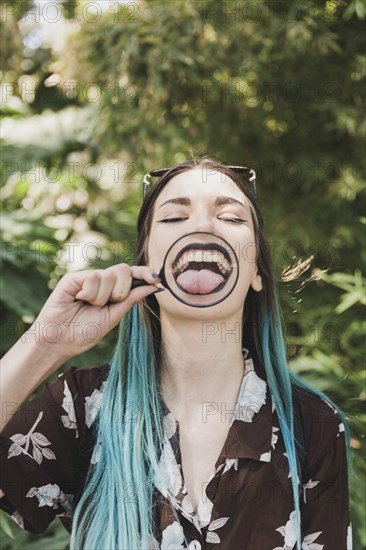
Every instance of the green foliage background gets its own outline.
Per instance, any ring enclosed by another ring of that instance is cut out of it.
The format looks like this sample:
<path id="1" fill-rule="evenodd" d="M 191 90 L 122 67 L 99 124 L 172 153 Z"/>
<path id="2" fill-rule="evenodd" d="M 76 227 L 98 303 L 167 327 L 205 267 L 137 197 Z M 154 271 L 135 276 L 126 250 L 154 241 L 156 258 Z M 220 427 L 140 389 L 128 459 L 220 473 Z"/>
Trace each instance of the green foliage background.
<path id="1" fill-rule="evenodd" d="M 135 237 L 135 224 L 141 201 L 143 173 L 155 168 L 174 165 L 192 152 L 211 155 L 233 164 L 246 164 L 256 167 L 260 200 L 278 279 L 283 269 L 313 255 L 309 270 L 295 283 L 279 283 L 291 369 L 328 394 L 347 414 L 352 434 L 354 463 L 351 498 L 355 550 L 365 548 L 365 389 L 364 254 L 364 130 L 361 99 L 365 91 L 365 47 L 363 28 L 366 9 L 362 1 L 246 2 L 145 1 L 113 2 L 59 1 L 60 13 L 46 12 L 47 24 L 26 12 L 34 8 L 32 0 L 2 1 L 2 113 L 2 290 L 1 353 L 5 353 L 33 321 L 60 277 L 69 270 L 104 267 L 130 260 Z M 41 538 L 28 534 L 2 514 L 0 518 L 4 549 L 28 548 L 67 549 L 68 535 L 56 521 Z M 116 341 L 114 331 L 94 348 L 65 364 L 62 368 L 102 363 Z"/>

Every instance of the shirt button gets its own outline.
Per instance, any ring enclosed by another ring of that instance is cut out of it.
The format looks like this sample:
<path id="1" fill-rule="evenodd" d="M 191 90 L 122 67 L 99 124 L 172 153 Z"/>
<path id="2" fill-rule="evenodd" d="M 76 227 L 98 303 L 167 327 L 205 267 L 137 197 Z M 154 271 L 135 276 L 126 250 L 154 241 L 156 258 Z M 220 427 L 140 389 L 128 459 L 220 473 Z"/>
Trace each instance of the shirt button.
<path id="1" fill-rule="evenodd" d="M 199 541 L 195 540 L 191 541 L 188 547 L 189 550 L 201 550 L 201 545 Z"/>

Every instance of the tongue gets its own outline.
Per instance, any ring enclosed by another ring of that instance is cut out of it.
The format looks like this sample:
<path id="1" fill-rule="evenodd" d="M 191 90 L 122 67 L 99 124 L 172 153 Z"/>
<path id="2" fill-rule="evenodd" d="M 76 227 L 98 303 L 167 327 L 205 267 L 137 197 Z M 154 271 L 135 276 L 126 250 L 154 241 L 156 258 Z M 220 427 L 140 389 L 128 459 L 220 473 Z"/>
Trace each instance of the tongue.
<path id="1" fill-rule="evenodd" d="M 177 282 L 185 291 L 196 294 L 206 294 L 212 291 L 224 281 L 224 277 L 212 271 L 207 269 L 203 269 L 199 271 L 190 269 L 180 274 L 177 278 Z"/>

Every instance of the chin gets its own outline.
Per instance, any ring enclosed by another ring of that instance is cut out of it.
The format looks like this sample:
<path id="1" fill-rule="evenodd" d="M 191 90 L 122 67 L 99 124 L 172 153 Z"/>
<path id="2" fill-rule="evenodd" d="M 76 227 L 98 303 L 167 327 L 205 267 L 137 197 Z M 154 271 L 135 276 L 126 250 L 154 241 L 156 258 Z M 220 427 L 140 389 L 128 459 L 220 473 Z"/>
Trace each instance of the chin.
<path id="1" fill-rule="evenodd" d="M 160 309 L 160 314 L 172 319 L 176 318 L 180 321 L 200 321 L 217 321 L 222 322 L 226 319 L 231 319 L 234 317 L 241 317 L 242 315 L 244 300 L 239 301 L 235 296 L 231 296 L 219 303 L 215 305 L 207 307 L 196 307 L 184 304 L 180 302 L 175 298 L 170 295 L 168 296 L 164 296 L 164 303 L 163 301 L 163 297 L 159 303 Z M 240 307 L 238 309 L 238 303 L 241 303 Z"/>

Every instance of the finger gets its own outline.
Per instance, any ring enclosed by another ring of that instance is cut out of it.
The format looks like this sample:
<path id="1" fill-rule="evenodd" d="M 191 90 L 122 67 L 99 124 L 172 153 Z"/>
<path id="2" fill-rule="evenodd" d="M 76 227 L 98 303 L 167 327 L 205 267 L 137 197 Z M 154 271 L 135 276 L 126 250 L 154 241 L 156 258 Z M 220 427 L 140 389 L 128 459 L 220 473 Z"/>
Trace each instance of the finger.
<path id="1" fill-rule="evenodd" d="M 112 270 L 116 276 L 116 280 L 111 297 L 112 302 L 122 301 L 126 299 L 131 290 L 132 278 L 143 280 L 145 280 L 148 286 L 151 284 L 155 285 L 161 281 L 152 275 L 153 271 L 149 266 L 130 266 L 126 264 L 120 264 L 107 269 Z"/>
<path id="2" fill-rule="evenodd" d="M 112 295 L 116 280 L 116 276 L 113 271 L 103 270 L 100 275 L 100 281 L 98 289 L 97 294 L 91 303 L 97 306 L 104 306 L 107 302 L 111 300 Z"/>
<path id="3" fill-rule="evenodd" d="M 114 278 L 114 282 L 109 299 L 111 302 L 115 302 L 122 301 L 127 298 L 130 291 L 132 279 L 131 266 L 125 263 L 121 263 L 110 267 L 106 269 L 106 273 L 112 274 Z"/>
<path id="4" fill-rule="evenodd" d="M 65 274 L 59 281 L 47 301 L 51 300 L 56 303 L 62 303 L 62 304 L 74 302 L 77 295 L 79 295 L 78 293 L 82 291 L 84 285 L 89 277 L 96 277 L 95 271 L 82 270 L 77 272 L 70 272 Z M 95 287 L 95 281 L 94 284 Z"/>
<path id="5" fill-rule="evenodd" d="M 148 283 L 152 284 L 156 284 L 160 282 L 160 279 L 157 278 L 153 276 L 153 274 L 158 275 L 150 266 L 132 266 L 131 268 L 132 276 L 133 278 L 146 280 Z"/>
<path id="6" fill-rule="evenodd" d="M 101 270 L 84 270 L 84 279 L 81 283 L 82 287 L 81 289 L 75 296 L 76 299 L 86 301 L 93 304 L 96 297 L 98 293 L 99 286 L 101 281 Z"/>

